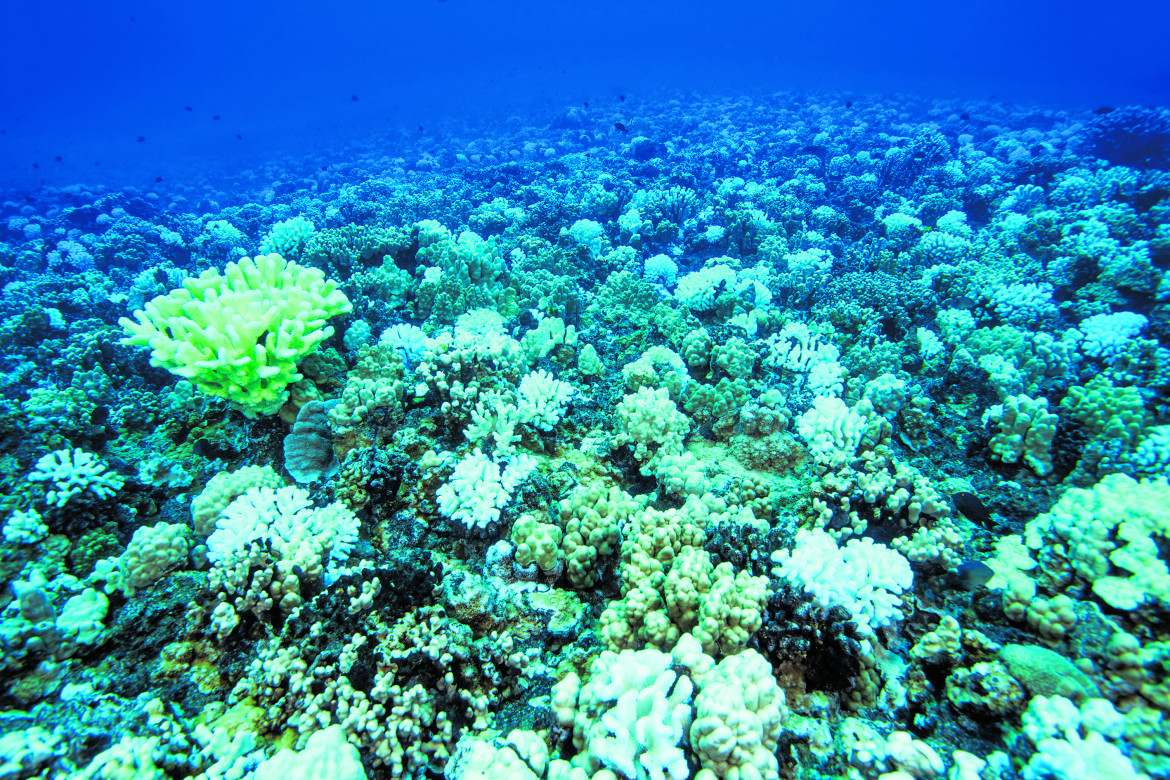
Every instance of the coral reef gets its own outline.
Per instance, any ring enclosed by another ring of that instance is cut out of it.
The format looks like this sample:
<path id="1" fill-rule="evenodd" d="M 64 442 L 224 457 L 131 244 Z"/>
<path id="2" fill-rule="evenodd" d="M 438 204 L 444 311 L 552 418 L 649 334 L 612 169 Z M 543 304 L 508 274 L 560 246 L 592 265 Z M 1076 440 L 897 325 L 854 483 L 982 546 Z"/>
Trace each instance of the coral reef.
<path id="1" fill-rule="evenodd" d="M 964 101 L 772 95 L 644 100 L 645 126 L 612 109 L 569 109 L 552 121 L 454 122 L 428 141 L 396 136 L 350 150 L 344 167 L 307 158 L 164 195 L 61 188 L 0 200 L 0 344 L 0 561 L 7 584 L 0 602 L 0 778 L 256 780 L 303 777 L 564 780 L 1168 778 L 1170 690 L 1170 122 L 1164 109 L 1126 108 L 1094 115 Z"/>

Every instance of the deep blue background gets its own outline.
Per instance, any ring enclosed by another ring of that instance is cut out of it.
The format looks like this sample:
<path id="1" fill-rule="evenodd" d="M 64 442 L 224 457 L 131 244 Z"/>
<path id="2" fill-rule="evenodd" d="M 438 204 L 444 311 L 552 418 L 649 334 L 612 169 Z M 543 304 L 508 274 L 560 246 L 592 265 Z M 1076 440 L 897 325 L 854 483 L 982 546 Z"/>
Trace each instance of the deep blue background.
<path id="1" fill-rule="evenodd" d="M 1130 103 L 1170 105 L 1170 3 L 1121 0 L 1105 3 L 911 0 L 895 3 L 830 0 L 814 4 L 749 0 L 657 2 L 492 0 L 398 0 L 326 3 L 223 0 L 187 4 L 133 1 L 37 3 L 7 3 L 0 55 L 4 76 L 0 106 L 0 185 L 81 182 L 117 185 L 185 175 L 193 158 L 232 167 L 360 137 L 374 130 L 415 130 L 417 125 L 460 114 L 491 118 L 524 110 L 551 114 L 580 101 L 614 101 L 617 94 L 645 95 L 673 89 L 761 90 L 832 89 L 986 99 L 1073 109 Z"/>

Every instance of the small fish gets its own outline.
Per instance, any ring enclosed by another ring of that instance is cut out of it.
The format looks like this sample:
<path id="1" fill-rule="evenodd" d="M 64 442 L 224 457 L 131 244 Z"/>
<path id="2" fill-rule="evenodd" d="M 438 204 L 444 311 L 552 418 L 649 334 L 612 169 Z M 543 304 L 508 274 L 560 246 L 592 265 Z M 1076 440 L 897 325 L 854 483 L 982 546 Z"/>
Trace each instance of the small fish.
<path id="1" fill-rule="evenodd" d="M 221 116 L 217 114 L 212 116 L 213 120 L 218 120 L 222 117 Z"/>
<path id="2" fill-rule="evenodd" d="M 897 534 L 896 530 L 890 527 L 886 524 L 870 524 L 865 533 L 866 537 L 871 539 L 875 542 L 881 544 L 889 545 L 893 540 Z"/>
<path id="3" fill-rule="evenodd" d="M 643 118 L 634 118 L 636 119 L 624 121 L 624 124 L 628 131 L 635 135 L 650 136 L 653 129 L 649 121 Z"/>
<path id="4" fill-rule="evenodd" d="M 961 112 L 960 119 L 963 121 L 968 121 L 970 120 L 970 116 L 967 112 L 963 112 L 962 114 Z"/>
<path id="5" fill-rule="evenodd" d="M 102 405 L 95 407 L 91 413 L 90 418 L 90 423 L 93 425 L 102 426 L 109 420 L 110 412 L 109 407 Z"/>
<path id="6" fill-rule="evenodd" d="M 583 101 L 583 106 L 587 109 L 589 108 L 589 104 L 586 100 L 584 103 Z"/>
<path id="7" fill-rule="evenodd" d="M 146 139 L 145 136 L 138 136 L 137 138 L 137 142 L 142 143 L 140 142 L 145 142 Z"/>
<path id="8" fill-rule="evenodd" d="M 184 105 L 184 110 L 188 112 L 192 112 L 193 111 L 193 107 L 189 105 L 185 106 Z"/>
<path id="9" fill-rule="evenodd" d="M 958 566 L 956 573 L 961 585 L 968 590 L 976 590 L 984 586 L 994 577 L 995 573 L 988 565 L 978 561 L 965 561 Z"/>
<path id="10" fill-rule="evenodd" d="M 952 499 L 957 510 L 966 518 L 985 528 L 992 530 L 999 526 L 993 520 L 989 511 L 975 494 L 967 492 L 953 494 Z"/>
<path id="11" fill-rule="evenodd" d="M 968 310 L 974 308 L 977 304 L 976 300 L 968 296 L 960 296 L 948 300 L 945 305 L 949 308 L 964 309 Z"/>
<path id="12" fill-rule="evenodd" d="M 614 122 L 614 128 L 618 131 L 624 133 L 628 132 L 626 125 L 621 122 Z"/>
<path id="13" fill-rule="evenodd" d="M 39 162 L 34 162 L 31 166 L 35 169 L 39 169 Z"/>
<path id="14" fill-rule="evenodd" d="M 623 94 L 619 94 L 618 97 L 620 102 L 625 102 L 626 98 L 627 97 Z"/>
<path id="15" fill-rule="evenodd" d="M 242 140 L 242 134 L 238 133 L 236 135 L 237 140 Z"/>
<path id="16" fill-rule="evenodd" d="M 846 108 L 850 108 L 853 106 L 853 102 L 850 100 L 851 101 L 846 101 L 846 105 L 845 103 Z"/>
<path id="17" fill-rule="evenodd" d="M 155 179 L 155 183 L 160 183 L 164 180 L 162 176 L 156 176 Z"/>
<path id="18" fill-rule="evenodd" d="M 1110 106 L 1101 106 L 1093 111 L 1094 114 L 1099 115 L 1106 115 L 1113 112 L 1115 109 Z"/>
<path id="19" fill-rule="evenodd" d="M 354 102 L 358 102 L 360 98 L 356 95 L 351 95 L 351 101 Z"/>
<path id="20" fill-rule="evenodd" d="M 418 125 L 417 128 L 419 132 L 423 132 L 424 130 L 424 126 L 422 125 Z"/>
<path id="21" fill-rule="evenodd" d="M 56 155 L 54 159 L 58 163 L 62 162 L 63 158 L 61 155 Z"/>

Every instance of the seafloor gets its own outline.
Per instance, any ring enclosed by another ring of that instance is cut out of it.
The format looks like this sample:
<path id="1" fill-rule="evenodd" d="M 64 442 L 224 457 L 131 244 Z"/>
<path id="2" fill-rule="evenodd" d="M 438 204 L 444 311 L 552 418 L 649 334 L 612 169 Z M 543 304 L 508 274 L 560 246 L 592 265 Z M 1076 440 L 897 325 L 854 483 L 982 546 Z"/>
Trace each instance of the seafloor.
<path id="1" fill-rule="evenodd" d="M 862 778 L 869 780 L 1169 777 L 1170 618 L 1170 112 L 1122 107 L 1077 113 L 974 102 L 788 93 L 737 98 L 618 99 L 535 118 L 438 125 L 312 156 L 283 159 L 222 179 L 117 190 L 76 186 L 7 193 L 0 209 L 0 515 L 5 588 L 0 635 L 0 778 L 512 778 L 519 780 Z"/>

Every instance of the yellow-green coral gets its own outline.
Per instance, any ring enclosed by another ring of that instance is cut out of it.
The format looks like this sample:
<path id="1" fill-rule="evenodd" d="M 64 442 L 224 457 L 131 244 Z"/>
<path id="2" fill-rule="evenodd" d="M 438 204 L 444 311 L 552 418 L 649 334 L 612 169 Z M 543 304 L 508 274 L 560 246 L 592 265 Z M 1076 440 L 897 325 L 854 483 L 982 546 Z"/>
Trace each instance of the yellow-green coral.
<path id="1" fill-rule="evenodd" d="M 120 318 L 120 324 L 129 335 L 121 343 L 152 348 L 151 363 L 187 379 L 206 392 L 230 400 L 250 417 L 276 413 L 289 397 L 287 386 L 302 379 L 296 363 L 334 333 L 332 327 L 325 324 L 329 317 L 350 312 L 352 306 L 343 292 L 319 270 L 303 267 L 274 253 L 228 263 L 222 275 L 212 268 L 197 277 L 184 280 L 182 288 L 151 300 L 131 318 Z"/>
<path id="2" fill-rule="evenodd" d="M 623 521 L 638 509 L 638 504 L 627 494 L 615 486 L 605 487 L 596 483 L 579 485 L 568 498 L 559 503 L 559 515 L 564 528 L 562 551 L 566 564 L 566 574 L 574 587 L 591 587 L 599 581 L 598 557 L 611 555 L 619 543 L 619 530 Z"/>
<path id="3" fill-rule="evenodd" d="M 539 566 L 542 572 L 560 572 L 560 546 L 563 534 L 560 528 L 553 524 L 540 522 L 534 515 L 524 514 L 514 524 L 511 534 L 512 543 L 516 545 L 515 562 L 522 567 Z"/>

